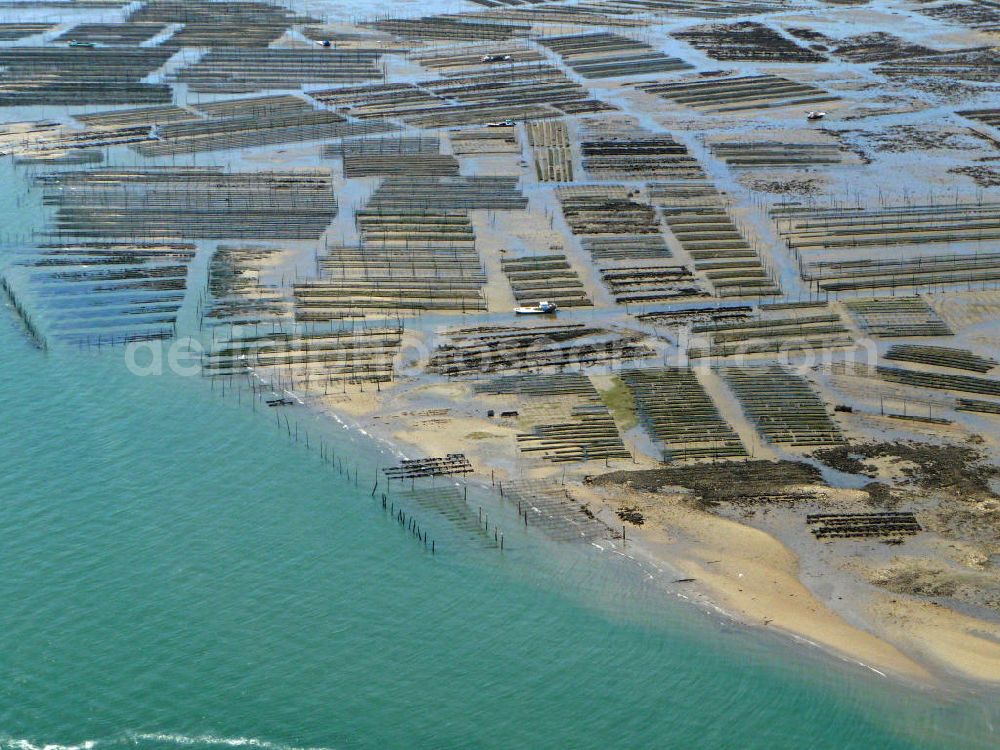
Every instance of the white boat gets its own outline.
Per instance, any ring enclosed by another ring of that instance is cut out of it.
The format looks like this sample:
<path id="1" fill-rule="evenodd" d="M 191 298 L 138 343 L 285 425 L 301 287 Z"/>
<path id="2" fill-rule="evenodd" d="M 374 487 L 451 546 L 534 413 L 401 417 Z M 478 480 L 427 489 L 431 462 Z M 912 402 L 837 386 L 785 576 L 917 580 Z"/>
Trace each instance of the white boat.
<path id="1" fill-rule="evenodd" d="M 826 116 L 826 112 L 816 111 L 809 111 L 807 114 L 807 120 L 817 120 L 822 119 Z"/>
<path id="2" fill-rule="evenodd" d="M 554 314 L 558 309 L 556 304 L 550 301 L 542 300 L 535 306 L 516 307 L 513 311 L 517 314 L 525 315 L 530 314 Z"/>

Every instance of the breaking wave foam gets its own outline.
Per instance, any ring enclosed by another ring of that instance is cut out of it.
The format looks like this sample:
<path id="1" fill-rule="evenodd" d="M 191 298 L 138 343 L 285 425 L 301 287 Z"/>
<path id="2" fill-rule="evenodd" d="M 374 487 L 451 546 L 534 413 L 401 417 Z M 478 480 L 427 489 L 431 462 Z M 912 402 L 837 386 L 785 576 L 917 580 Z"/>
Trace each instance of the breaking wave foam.
<path id="1" fill-rule="evenodd" d="M 332 750 L 331 748 L 317 747 L 301 747 L 279 743 L 252 737 L 220 737 L 209 735 L 192 736 L 179 734 L 163 733 L 143 733 L 132 735 L 133 739 L 138 743 L 149 742 L 161 742 L 184 746 L 195 745 L 213 747 L 250 747 L 262 750 Z"/>
<path id="2" fill-rule="evenodd" d="M 151 746 L 160 747 L 167 745 L 190 747 L 216 748 L 220 747 L 247 748 L 254 748 L 258 750 L 333 750 L 325 747 L 302 747 L 284 744 L 254 737 L 225 737 L 209 735 L 189 735 L 170 733 L 133 733 L 119 738 L 88 740 L 67 744 L 36 741 L 20 738 L 0 737 L 0 750 L 96 750 L 133 747 L 140 748 Z"/>

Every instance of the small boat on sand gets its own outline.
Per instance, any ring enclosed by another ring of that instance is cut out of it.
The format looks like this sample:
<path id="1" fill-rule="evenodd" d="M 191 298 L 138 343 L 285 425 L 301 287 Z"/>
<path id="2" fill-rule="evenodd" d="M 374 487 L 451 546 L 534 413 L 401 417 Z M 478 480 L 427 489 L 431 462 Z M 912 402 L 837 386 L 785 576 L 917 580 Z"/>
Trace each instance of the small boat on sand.
<path id="1" fill-rule="evenodd" d="M 538 314 L 554 314 L 558 308 L 556 304 L 550 301 L 542 300 L 535 306 L 514 307 L 514 312 L 519 315 Z"/>

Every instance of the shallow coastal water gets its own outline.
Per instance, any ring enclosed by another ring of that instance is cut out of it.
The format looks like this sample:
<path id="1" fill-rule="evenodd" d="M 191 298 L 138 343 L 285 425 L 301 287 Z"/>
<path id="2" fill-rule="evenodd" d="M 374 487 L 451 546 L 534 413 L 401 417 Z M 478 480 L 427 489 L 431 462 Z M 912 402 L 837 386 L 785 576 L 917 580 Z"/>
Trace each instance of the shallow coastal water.
<path id="1" fill-rule="evenodd" d="M 5 416 L 0 448 L 7 461 L 0 482 L 0 601 L 0 747 L 84 746 L 103 747 L 227 746 L 290 747 L 524 746 L 991 747 L 996 713 L 989 696 L 913 690 L 779 636 L 745 629 L 669 595 L 627 560 L 612 560 L 591 549 L 549 545 L 531 535 L 509 529 L 503 553 L 417 508 L 417 516 L 440 547 L 433 557 L 385 513 L 362 480 L 356 488 L 273 422 L 198 378 L 138 377 L 128 372 L 120 352 L 41 354 L 27 345 L 8 317 L 0 328 L 0 392 Z M 342 429 L 334 444 L 339 456 L 371 477 L 380 450 Z M 316 418 L 299 409 L 293 418 L 317 440 Z"/>

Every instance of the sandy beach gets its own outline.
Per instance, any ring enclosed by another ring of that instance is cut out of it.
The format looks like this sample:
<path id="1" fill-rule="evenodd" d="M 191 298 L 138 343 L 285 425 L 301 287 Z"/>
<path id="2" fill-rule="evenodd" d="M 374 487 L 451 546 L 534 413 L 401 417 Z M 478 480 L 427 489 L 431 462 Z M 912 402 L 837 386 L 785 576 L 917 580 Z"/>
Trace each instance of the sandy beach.
<path id="1" fill-rule="evenodd" d="M 666 487 L 659 492 L 591 483 L 589 478 L 608 472 L 606 465 L 592 462 L 565 473 L 546 466 L 525 466 L 517 452 L 518 419 L 487 418 L 480 402 L 470 399 L 467 384 L 454 383 L 413 387 L 404 385 L 370 398 L 331 404 L 327 407 L 365 427 L 366 432 L 399 446 L 407 457 L 464 452 L 478 472 L 471 478 L 485 484 L 516 477 L 559 478 L 575 499 L 614 529 L 622 526 L 616 512 L 622 508 L 638 509 L 644 519 L 641 525 L 625 522 L 631 554 L 675 575 L 664 579 L 691 599 L 722 611 L 749 626 L 781 631 L 801 641 L 804 647 L 817 647 L 883 675 L 925 685 L 936 685 L 953 680 L 996 683 L 1000 656 L 1000 627 L 995 622 L 962 614 L 939 603 L 899 593 L 889 594 L 859 577 L 858 550 L 823 560 L 823 569 L 803 565 L 796 551 L 782 541 L 780 531 L 789 532 L 788 524 L 766 519 L 761 529 L 753 512 L 727 517 L 699 506 L 687 490 Z M 792 491 L 822 493 L 822 507 L 864 505 L 866 492 L 820 485 L 796 487 Z M 623 470 L 653 470 L 660 464 L 651 457 L 640 455 Z M 492 399 L 489 405 L 496 409 L 525 407 L 523 399 Z M 883 467 L 901 477 L 896 466 L 890 462 Z"/>

